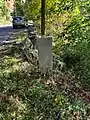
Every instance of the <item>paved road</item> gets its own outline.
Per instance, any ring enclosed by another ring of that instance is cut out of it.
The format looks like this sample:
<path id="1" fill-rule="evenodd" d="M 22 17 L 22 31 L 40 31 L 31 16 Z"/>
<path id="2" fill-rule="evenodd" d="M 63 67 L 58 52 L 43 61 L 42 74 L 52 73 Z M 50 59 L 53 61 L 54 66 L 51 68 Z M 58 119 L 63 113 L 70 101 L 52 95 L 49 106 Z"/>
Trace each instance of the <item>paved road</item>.
<path id="1" fill-rule="evenodd" d="M 10 37 L 10 36 L 14 30 L 11 25 L 8 25 L 4 26 L 0 26 L 0 43 L 9 39 Z"/>
<path id="2" fill-rule="evenodd" d="M 17 29 L 13 29 L 12 25 L 7 25 L 3 26 L 0 26 L 0 43 L 2 43 L 9 40 L 13 40 L 14 38 L 12 35 L 12 34 L 16 34 L 13 36 L 17 36 L 21 33 L 19 32 L 22 32 L 26 30 L 25 28 Z"/>

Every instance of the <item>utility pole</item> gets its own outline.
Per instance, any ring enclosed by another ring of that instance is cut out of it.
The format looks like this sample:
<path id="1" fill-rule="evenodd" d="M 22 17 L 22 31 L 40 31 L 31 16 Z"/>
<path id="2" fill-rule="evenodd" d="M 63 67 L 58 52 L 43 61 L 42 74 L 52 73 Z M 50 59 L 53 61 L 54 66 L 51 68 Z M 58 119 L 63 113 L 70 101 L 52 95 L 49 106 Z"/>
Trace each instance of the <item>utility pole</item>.
<path id="1" fill-rule="evenodd" d="M 41 0 L 41 36 L 42 37 L 38 38 L 38 49 L 39 53 L 38 51 L 39 59 L 39 67 L 41 71 L 42 74 L 44 74 L 52 70 L 52 37 L 46 37 L 45 34 L 45 1 L 47 0 Z"/>
<path id="2" fill-rule="evenodd" d="M 45 0 L 41 0 L 41 36 L 44 36 L 45 34 Z"/>

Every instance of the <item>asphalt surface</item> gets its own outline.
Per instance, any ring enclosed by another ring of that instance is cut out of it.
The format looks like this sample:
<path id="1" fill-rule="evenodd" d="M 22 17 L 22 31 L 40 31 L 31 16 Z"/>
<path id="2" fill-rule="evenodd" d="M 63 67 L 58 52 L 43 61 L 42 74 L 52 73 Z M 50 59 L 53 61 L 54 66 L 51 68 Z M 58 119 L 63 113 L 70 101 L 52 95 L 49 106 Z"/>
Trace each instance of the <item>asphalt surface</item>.
<path id="1" fill-rule="evenodd" d="M 25 31 L 26 29 L 27 28 L 23 28 L 13 29 L 12 25 L 5 25 L 3 26 L 4 25 L 0 26 L 0 43 L 2 43 L 9 40 L 13 40 L 14 38 L 12 34 L 14 34 L 14 36 L 18 36 L 20 33 L 21 32 Z"/>
<path id="2" fill-rule="evenodd" d="M 13 25 L 7 25 L 3 26 L 0 26 L 0 43 L 8 40 L 10 37 L 13 31 L 14 32 L 15 31 L 12 26 Z"/>

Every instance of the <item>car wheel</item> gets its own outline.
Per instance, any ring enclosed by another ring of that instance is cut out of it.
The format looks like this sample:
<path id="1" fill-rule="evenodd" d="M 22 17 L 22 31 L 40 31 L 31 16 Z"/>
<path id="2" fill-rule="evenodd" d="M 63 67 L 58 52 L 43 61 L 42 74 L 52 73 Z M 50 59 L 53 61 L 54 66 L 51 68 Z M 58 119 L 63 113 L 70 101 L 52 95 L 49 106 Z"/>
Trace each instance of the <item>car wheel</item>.
<path id="1" fill-rule="evenodd" d="M 25 25 L 21 26 L 24 28 L 25 28 Z"/>
<path id="2" fill-rule="evenodd" d="M 13 28 L 16 29 L 16 27 L 17 26 L 13 25 Z"/>

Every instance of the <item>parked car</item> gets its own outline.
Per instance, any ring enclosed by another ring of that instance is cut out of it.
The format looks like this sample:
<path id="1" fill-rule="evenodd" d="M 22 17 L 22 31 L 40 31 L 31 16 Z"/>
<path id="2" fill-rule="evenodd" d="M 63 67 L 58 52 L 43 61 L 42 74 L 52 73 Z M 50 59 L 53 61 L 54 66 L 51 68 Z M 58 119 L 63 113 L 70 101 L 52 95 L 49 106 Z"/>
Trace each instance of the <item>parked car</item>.
<path id="1" fill-rule="evenodd" d="M 12 20 L 13 28 L 21 27 L 25 27 L 27 23 L 27 22 L 24 17 L 16 16 L 14 17 L 13 18 L 13 22 Z"/>

